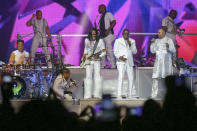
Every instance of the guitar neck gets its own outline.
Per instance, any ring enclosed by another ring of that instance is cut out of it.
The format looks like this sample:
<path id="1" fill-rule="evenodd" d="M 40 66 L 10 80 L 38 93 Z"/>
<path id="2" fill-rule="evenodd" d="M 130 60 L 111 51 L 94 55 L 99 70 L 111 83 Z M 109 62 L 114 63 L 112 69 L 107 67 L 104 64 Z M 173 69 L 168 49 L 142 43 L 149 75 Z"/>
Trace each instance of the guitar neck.
<path id="1" fill-rule="evenodd" d="M 94 54 L 95 55 L 100 55 L 102 51 L 100 51 Z"/>

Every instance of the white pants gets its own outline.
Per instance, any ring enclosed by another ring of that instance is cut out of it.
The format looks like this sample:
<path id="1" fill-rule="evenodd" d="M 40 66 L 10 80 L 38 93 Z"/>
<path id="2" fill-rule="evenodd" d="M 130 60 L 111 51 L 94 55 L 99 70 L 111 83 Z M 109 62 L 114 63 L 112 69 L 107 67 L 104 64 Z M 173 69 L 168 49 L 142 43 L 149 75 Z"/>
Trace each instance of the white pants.
<path id="1" fill-rule="evenodd" d="M 162 85 L 164 85 L 163 81 L 164 83 L 164 79 L 162 78 L 153 78 L 152 89 L 151 98 L 163 98 L 166 90 L 165 91 L 165 87 Z"/>
<path id="2" fill-rule="evenodd" d="M 100 61 L 91 61 L 91 64 L 90 65 L 86 65 L 86 77 L 84 81 L 84 98 L 87 99 L 92 97 L 92 96 L 96 98 L 101 98 L 102 96 L 102 79 L 100 75 Z M 93 82 L 94 84 L 94 89 L 93 86 Z M 94 77 L 94 81 L 93 80 Z M 93 75 L 94 73 L 94 76 Z"/>
<path id="3" fill-rule="evenodd" d="M 47 39 L 45 38 L 43 38 L 39 36 L 34 36 L 31 49 L 31 55 L 32 59 L 31 57 L 31 63 L 34 63 L 35 55 L 40 43 L 42 44 L 40 45 L 44 46 L 42 48 L 44 51 L 47 62 L 47 64 L 50 60 L 50 56 L 49 51 L 47 45 Z"/>
<path id="4" fill-rule="evenodd" d="M 133 85 L 134 78 L 133 67 L 129 66 L 129 64 L 127 63 L 125 64 L 117 64 L 117 68 L 119 73 L 118 80 L 117 96 L 117 97 L 121 97 L 122 93 L 123 82 L 125 73 L 126 70 L 128 77 L 129 85 L 127 93 L 127 97 L 133 97 L 131 96 L 136 95 L 136 90 Z"/>
<path id="5" fill-rule="evenodd" d="M 105 65 L 106 59 L 106 57 L 109 63 L 110 63 L 112 68 L 115 68 L 115 58 L 114 58 L 112 45 L 115 39 L 115 36 L 111 34 L 110 33 L 107 37 L 103 38 L 103 40 L 105 44 L 105 48 L 107 49 L 106 52 L 106 56 L 102 58 L 102 66 L 103 68 L 106 64 Z"/>

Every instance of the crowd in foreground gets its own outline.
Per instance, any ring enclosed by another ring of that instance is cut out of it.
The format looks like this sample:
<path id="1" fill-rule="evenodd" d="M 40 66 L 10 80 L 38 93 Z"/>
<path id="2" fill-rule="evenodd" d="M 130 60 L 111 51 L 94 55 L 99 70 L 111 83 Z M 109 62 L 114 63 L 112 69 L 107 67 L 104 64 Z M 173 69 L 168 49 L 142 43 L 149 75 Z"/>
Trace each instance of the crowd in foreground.
<path id="1" fill-rule="evenodd" d="M 162 105 L 151 99 L 147 100 L 142 107 L 126 107 L 127 111 L 126 116 L 122 116 L 120 112 L 124 107 L 119 107 L 114 104 L 111 100 L 109 95 L 105 95 L 100 103 L 96 104 L 95 107 L 86 107 L 79 115 L 73 112 L 69 112 L 61 103 L 55 96 L 52 91 L 49 98 L 44 100 L 34 100 L 30 101 L 23 105 L 16 114 L 11 104 L 10 100 L 11 92 L 11 88 L 9 88 L 9 83 L 5 83 L 1 81 L 2 103 L 0 106 L 0 131 L 6 130 L 35 131 L 37 130 L 42 131 L 46 130 L 49 131 L 64 131 L 68 130 L 73 131 L 73 130 L 88 131 L 143 131 L 170 131 L 168 130 L 176 131 L 184 130 L 185 131 L 193 131 L 197 129 L 197 110 L 195 102 L 195 98 L 190 91 L 186 86 L 184 81 L 184 77 L 170 76 L 165 79 L 167 91 Z"/>

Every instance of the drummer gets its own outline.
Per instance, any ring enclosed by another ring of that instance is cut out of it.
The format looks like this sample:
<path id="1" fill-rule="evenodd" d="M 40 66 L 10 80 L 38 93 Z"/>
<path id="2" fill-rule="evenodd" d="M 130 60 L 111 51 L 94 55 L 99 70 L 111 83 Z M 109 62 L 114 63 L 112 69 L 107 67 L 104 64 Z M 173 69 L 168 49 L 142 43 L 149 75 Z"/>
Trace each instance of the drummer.
<path id="1" fill-rule="evenodd" d="M 30 63 L 29 54 L 28 52 L 24 50 L 24 41 L 22 40 L 17 40 L 17 50 L 16 50 L 12 52 L 9 60 L 9 64 L 14 65 L 28 64 Z"/>

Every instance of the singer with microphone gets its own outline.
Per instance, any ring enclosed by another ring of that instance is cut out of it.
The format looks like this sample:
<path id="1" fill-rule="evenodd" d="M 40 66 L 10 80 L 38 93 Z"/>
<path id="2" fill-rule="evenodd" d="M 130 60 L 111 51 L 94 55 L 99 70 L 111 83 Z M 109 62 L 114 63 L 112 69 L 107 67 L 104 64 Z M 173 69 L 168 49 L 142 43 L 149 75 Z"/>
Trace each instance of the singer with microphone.
<path id="1" fill-rule="evenodd" d="M 53 86 L 53 90 L 57 96 L 58 99 L 63 100 L 65 99 L 68 100 L 76 99 L 77 97 L 75 93 L 75 92 L 77 88 L 78 87 L 76 82 L 72 79 L 70 77 L 70 70 L 66 68 L 63 68 L 60 73 L 56 78 Z"/>
<path id="2" fill-rule="evenodd" d="M 34 13 L 31 18 L 27 21 L 26 25 L 29 26 L 33 26 L 34 34 L 31 50 L 31 63 L 34 63 L 35 54 L 37 49 L 39 46 L 40 43 L 44 51 L 48 66 L 52 67 L 51 66 L 50 56 L 48 48 L 46 33 L 48 36 L 48 41 L 53 48 L 51 37 L 51 34 L 49 29 L 48 24 L 46 19 L 42 18 L 42 12 L 41 10 L 37 10 L 35 15 Z"/>
<path id="3" fill-rule="evenodd" d="M 118 79 L 117 98 L 120 99 L 123 97 L 122 90 L 123 82 L 125 71 L 127 72 L 129 82 L 129 85 L 127 93 L 127 98 L 137 97 L 136 90 L 133 85 L 133 81 L 134 77 L 133 68 L 134 64 L 133 59 L 133 54 L 135 54 L 137 53 L 136 44 L 134 39 L 129 38 L 129 31 L 128 29 L 124 29 L 122 34 L 123 38 L 120 38 L 115 41 L 114 48 L 114 54 L 117 60 L 117 62 L 116 63 L 119 74 Z"/>
<path id="4" fill-rule="evenodd" d="M 154 39 L 154 37 L 151 41 L 151 44 L 150 49 L 151 53 L 155 54 L 156 55 L 156 59 L 154 64 L 152 78 L 153 79 L 152 88 L 151 98 L 162 98 L 165 90 L 161 88 L 163 87 L 158 83 L 162 83 L 163 80 L 166 76 L 173 75 L 173 74 L 172 55 L 176 53 L 176 50 L 172 39 L 166 36 L 166 33 L 164 29 L 162 28 L 161 27 L 158 31 L 158 39 Z"/>

